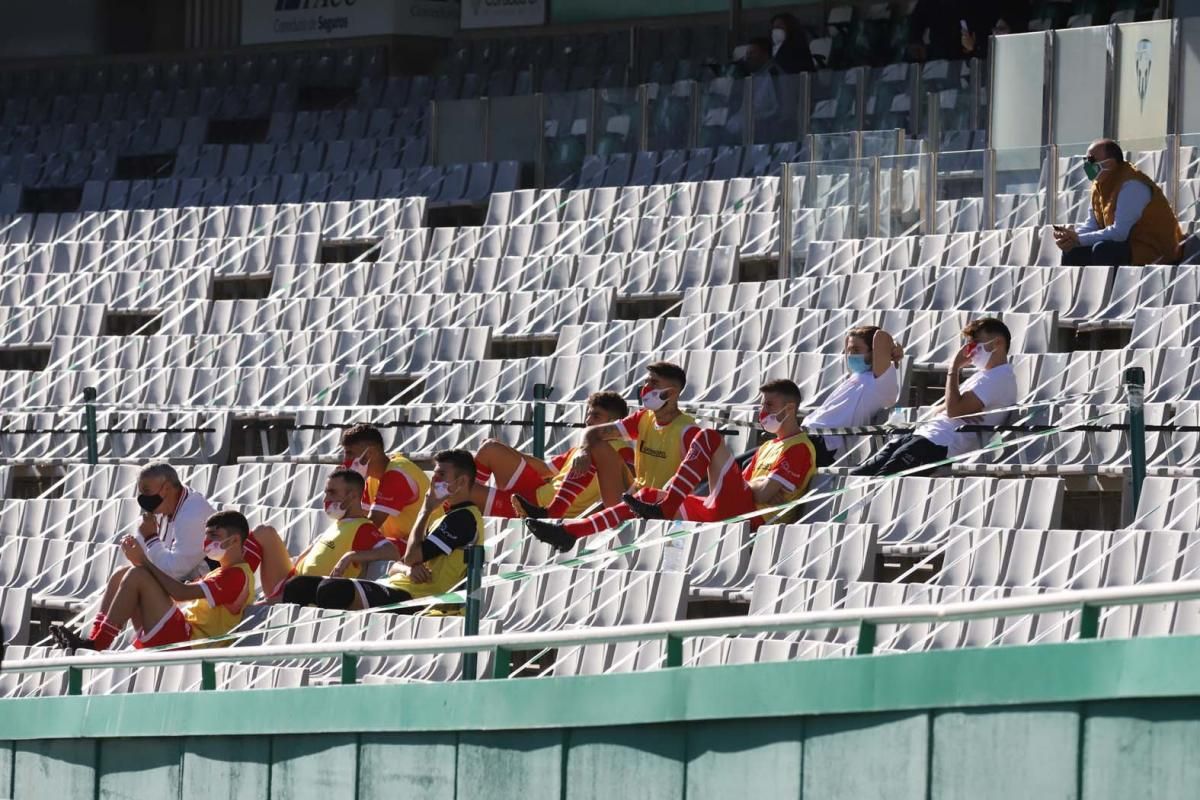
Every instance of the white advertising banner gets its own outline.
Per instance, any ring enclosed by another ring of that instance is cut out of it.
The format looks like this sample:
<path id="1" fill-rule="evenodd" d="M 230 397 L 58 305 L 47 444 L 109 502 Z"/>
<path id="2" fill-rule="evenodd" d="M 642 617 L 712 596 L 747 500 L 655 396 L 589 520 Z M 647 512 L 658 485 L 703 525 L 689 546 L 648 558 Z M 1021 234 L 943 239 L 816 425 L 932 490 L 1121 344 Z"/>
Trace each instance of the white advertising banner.
<path id="1" fill-rule="evenodd" d="M 1172 53 L 1172 20 L 1117 25 L 1118 49 L 1116 67 L 1116 115 L 1115 136 L 1120 142 L 1159 139 L 1167 135 Z M 1131 147 L 1128 149 L 1150 149 L 1150 147 Z"/>
<path id="2" fill-rule="evenodd" d="M 546 24 L 547 4 L 546 0 L 461 0 L 461 28 L 468 29 L 525 26 L 537 26 Z"/>
<path id="3" fill-rule="evenodd" d="M 293 41 L 393 35 L 431 36 L 448 37 L 456 32 L 459 16 L 459 0 L 242 0 L 242 45 Z"/>

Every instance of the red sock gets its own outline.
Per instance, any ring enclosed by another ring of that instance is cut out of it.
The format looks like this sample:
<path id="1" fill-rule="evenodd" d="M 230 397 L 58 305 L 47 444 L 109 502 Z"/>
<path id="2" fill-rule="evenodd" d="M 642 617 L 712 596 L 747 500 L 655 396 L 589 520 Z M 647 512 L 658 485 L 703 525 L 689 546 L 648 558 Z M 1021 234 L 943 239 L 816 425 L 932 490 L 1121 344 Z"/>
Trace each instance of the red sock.
<path id="1" fill-rule="evenodd" d="M 717 431 L 710 429 L 701 429 L 694 438 L 683 460 L 674 475 L 662 490 L 667 497 L 658 505 L 667 519 L 674 518 L 686 497 L 690 495 L 707 474 L 713 455 L 722 442 L 722 437 Z"/>
<path id="2" fill-rule="evenodd" d="M 95 618 L 88 634 L 86 638 L 95 639 L 104 625 L 106 625 L 108 621 L 107 614 L 103 612 L 99 612 Z"/>
<path id="3" fill-rule="evenodd" d="M 617 527 L 620 523 L 634 519 L 636 515 L 629 507 L 622 503 L 618 503 L 617 505 L 607 508 L 588 517 L 577 520 L 566 521 L 563 525 L 565 532 L 578 539 Z"/>
<path id="4" fill-rule="evenodd" d="M 578 497 L 596 476 L 596 469 L 593 464 L 584 476 L 576 478 L 568 474 L 558 488 L 551 503 L 546 509 L 548 518 L 561 519 Z"/>
<path id="5" fill-rule="evenodd" d="M 119 633 L 120 630 L 106 620 L 95 634 L 89 637 L 97 650 L 106 650 L 111 646 L 114 640 Z"/>

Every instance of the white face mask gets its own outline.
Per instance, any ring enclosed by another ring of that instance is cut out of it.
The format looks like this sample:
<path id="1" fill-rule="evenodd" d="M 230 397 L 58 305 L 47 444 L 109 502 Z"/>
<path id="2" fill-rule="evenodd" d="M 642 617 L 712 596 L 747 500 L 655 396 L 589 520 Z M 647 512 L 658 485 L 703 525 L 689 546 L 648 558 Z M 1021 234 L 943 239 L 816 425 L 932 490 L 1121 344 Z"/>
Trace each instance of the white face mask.
<path id="1" fill-rule="evenodd" d="M 368 453 L 364 452 L 359 458 L 350 463 L 349 468 L 356 472 L 365 479 L 368 474 Z"/>
<path id="2" fill-rule="evenodd" d="M 346 508 L 340 503 L 335 502 L 333 503 L 326 503 L 324 506 L 324 511 L 327 516 L 334 521 L 338 521 L 344 518 L 346 514 Z"/>
<path id="3" fill-rule="evenodd" d="M 771 37 L 773 44 L 777 47 L 783 44 L 786 39 L 787 35 L 785 30 L 781 28 L 774 28 L 771 32 Z"/>
<path id="4" fill-rule="evenodd" d="M 444 499 L 451 494 L 448 482 L 442 481 L 433 483 L 432 488 L 434 496 L 438 499 Z"/>
<path id="5" fill-rule="evenodd" d="M 766 432 L 772 434 L 776 434 L 780 429 L 784 420 L 786 419 L 786 413 L 782 411 L 777 414 L 770 414 L 764 413 L 760 414 L 759 423 L 761 428 Z"/>
<path id="6" fill-rule="evenodd" d="M 225 556 L 226 550 L 222 542 L 210 541 L 205 544 L 204 550 L 206 557 L 217 562 Z"/>
<path id="7" fill-rule="evenodd" d="M 988 362 L 990 361 L 992 353 L 987 350 L 981 345 L 977 345 L 971 355 L 971 362 L 974 367 L 979 370 L 983 370 L 987 368 Z"/>
<path id="8" fill-rule="evenodd" d="M 654 412 L 662 409 L 666 404 L 666 390 L 659 390 L 647 389 L 642 391 L 641 400 L 642 407 L 648 410 Z"/>

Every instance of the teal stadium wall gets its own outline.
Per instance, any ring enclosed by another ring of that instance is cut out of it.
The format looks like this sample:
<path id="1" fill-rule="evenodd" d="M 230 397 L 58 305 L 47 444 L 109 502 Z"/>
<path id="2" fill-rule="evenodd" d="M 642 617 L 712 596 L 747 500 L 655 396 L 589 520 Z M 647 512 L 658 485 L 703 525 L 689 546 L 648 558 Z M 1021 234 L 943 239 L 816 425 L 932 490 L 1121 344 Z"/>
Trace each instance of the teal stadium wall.
<path id="1" fill-rule="evenodd" d="M 428 685 L 340 686 L 255 691 L 0 700 L 0 795 L 18 798 L 218 798 L 222 800 L 392 798 L 476 800 L 561 798 L 729 800 L 733 798 L 1194 798 L 1200 778 L 1200 672 L 1200 637 L 1074 643 L 656 671 L 639 674 Z"/>

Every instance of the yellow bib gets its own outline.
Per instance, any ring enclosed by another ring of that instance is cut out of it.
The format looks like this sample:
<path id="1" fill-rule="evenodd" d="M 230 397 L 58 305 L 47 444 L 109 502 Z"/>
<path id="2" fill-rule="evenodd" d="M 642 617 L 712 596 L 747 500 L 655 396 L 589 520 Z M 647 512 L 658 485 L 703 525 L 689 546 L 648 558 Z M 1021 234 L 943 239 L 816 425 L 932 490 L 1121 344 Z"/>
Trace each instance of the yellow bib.
<path id="1" fill-rule="evenodd" d="M 638 438 L 635 451 L 636 486 L 662 489 L 674 475 L 683 459 L 684 453 L 682 441 L 684 432 L 695 424 L 694 418 L 683 412 L 664 428 L 656 425 L 654 413 L 643 412 L 638 421 Z"/>

